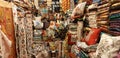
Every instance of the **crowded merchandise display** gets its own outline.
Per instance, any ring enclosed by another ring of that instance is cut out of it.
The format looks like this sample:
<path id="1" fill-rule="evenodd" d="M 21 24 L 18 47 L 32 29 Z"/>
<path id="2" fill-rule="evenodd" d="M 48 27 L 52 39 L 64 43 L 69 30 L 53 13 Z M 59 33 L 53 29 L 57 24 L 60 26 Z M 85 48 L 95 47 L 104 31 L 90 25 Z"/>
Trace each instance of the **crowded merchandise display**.
<path id="1" fill-rule="evenodd" d="M 0 0 L 0 58 L 120 58 L 120 0 Z"/>

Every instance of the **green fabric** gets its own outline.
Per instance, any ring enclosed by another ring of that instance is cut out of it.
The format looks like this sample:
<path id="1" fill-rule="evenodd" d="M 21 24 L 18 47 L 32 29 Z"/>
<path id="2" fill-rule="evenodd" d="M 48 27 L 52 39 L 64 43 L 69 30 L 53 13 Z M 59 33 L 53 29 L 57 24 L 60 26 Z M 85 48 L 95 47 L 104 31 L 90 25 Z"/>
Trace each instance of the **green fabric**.
<path id="1" fill-rule="evenodd" d="M 112 15 L 108 18 L 110 19 L 113 19 L 120 18 L 120 14 L 114 14 L 116 15 Z"/>

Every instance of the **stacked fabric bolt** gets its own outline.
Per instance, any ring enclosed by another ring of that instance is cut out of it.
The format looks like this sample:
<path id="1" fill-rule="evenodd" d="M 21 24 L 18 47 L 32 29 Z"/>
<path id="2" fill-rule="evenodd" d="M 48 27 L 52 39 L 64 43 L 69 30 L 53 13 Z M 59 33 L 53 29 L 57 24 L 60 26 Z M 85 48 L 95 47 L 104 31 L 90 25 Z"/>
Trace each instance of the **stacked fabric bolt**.
<path id="1" fill-rule="evenodd" d="M 96 23 L 97 17 L 97 4 L 93 4 L 89 6 L 87 10 L 88 11 L 87 14 L 88 18 L 87 16 L 88 19 L 89 25 L 89 27 L 93 28 L 97 28 L 97 21 Z"/>
<path id="2" fill-rule="evenodd" d="M 99 0 L 93 0 L 93 3 L 97 3 L 101 1 Z"/>
<path id="3" fill-rule="evenodd" d="M 103 1 L 99 3 L 98 6 L 98 20 L 97 18 L 98 27 L 103 29 L 103 31 L 107 31 L 108 33 L 108 19 L 109 11 L 109 7 L 110 3 L 105 1 Z"/>
<path id="4" fill-rule="evenodd" d="M 113 36 L 114 35 L 120 35 L 120 1 L 113 1 L 111 2 L 110 13 L 110 17 L 109 15 L 110 23 L 109 21 L 110 26 L 109 29 Z"/>

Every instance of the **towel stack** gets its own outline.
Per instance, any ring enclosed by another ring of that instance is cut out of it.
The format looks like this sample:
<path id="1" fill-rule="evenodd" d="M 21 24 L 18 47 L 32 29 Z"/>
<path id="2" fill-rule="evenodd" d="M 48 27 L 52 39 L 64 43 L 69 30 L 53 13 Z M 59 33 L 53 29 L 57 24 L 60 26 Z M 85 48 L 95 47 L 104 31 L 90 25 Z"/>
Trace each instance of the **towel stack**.
<path id="1" fill-rule="evenodd" d="M 109 31 L 110 29 L 111 34 L 116 35 L 120 35 L 120 1 L 114 0 L 115 1 L 111 1 L 110 12 L 109 18 L 110 20 L 109 25 L 110 23 Z"/>

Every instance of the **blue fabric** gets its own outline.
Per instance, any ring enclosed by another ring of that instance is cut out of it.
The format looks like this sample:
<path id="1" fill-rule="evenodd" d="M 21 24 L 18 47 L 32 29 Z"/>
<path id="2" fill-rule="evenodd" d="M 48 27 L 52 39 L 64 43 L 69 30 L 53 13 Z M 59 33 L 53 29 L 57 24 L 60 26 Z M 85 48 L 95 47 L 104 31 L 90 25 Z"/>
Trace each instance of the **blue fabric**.
<path id="1" fill-rule="evenodd" d="M 101 1 L 99 0 L 93 0 L 93 3 L 97 3 Z"/>
<path id="2" fill-rule="evenodd" d="M 48 10 L 44 8 L 43 7 L 42 12 L 43 14 L 47 14 L 48 12 Z"/>

